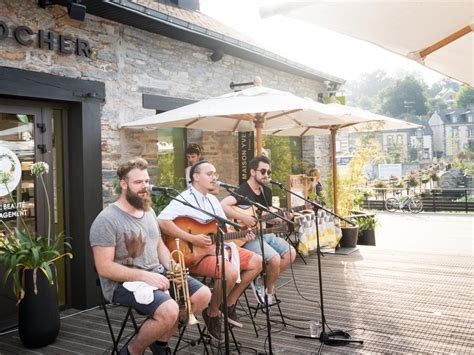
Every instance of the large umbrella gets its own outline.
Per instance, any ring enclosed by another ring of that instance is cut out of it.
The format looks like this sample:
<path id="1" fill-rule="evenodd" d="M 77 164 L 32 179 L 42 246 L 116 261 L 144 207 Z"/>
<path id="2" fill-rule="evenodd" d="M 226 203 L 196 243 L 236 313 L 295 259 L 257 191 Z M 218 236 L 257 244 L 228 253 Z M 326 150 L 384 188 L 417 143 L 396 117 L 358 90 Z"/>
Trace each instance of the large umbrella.
<path id="1" fill-rule="evenodd" d="M 333 124 L 339 112 L 338 108 L 315 102 L 309 99 L 302 98 L 287 92 L 272 89 L 260 86 L 256 86 L 244 90 L 202 100 L 176 109 L 120 125 L 121 127 L 150 128 L 164 128 L 179 127 L 196 129 L 239 132 L 252 131 L 256 128 L 257 138 L 257 154 L 262 154 L 262 129 L 277 129 L 281 127 L 293 126 L 297 122 L 304 122 L 311 118 L 323 124 Z"/>
<path id="2" fill-rule="evenodd" d="M 337 188 L 337 174 L 336 151 L 336 134 L 339 132 L 359 132 L 380 131 L 417 128 L 423 128 L 420 125 L 389 117 L 373 113 L 368 111 L 353 107 L 336 104 L 328 104 L 327 106 L 339 113 L 338 120 L 329 125 L 315 121 L 313 122 L 305 122 L 298 125 L 293 125 L 272 130 L 265 130 L 263 134 L 285 136 L 310 136 L 326 134 L 330 132 L 331 136 L 332 156 L 333 182 L 333 199 L 335 212 L 337 212 L 338 201 Z"/>
<path id="3" fill-rule="evenodd" d="M 221 131 L 252 131 L 255 127 L 257 134 L 257 155 L 262 154 L 262 131 L 288 136 L 295 135 L 321 134 L 320 129 L 329 129 L 332 133 L 334 186 L 336 185 L 335 158 L 335 136 L 337 131 L 341 129 L 349 129 L 357 124 L 361 124 L 360 128 L 375 129 L 374 123 L 382 121 L 390 121 L 393 128 L 410 128 L 419 126 L 383 116 L 376 115 L 367 111 L 336 104 L 322 104 L 309 99 L 299 97 L 290 93 L 260 86 L 256 86 L 244 90 L 202 100 L 179 108 L 120 125 L 125 128 L 170 128 L 177 127 Z M 300 129 L 307 130 L 303 133 L 295 134 L 293 129 Z M 312 127 L 317 127 L 320 132 L 312 131 Z M 337 209 L 337 196 L 334 196 L 335 205 Z"/>
<path id="4" fill-rule="evenodd" d="M 474 58 L 473 54 L 474 32 L 474 4 L 473 0 L 429 1 L 328 1 L 314 0 L 312 1 L 286 1 L 262 7 L 260 13 L 262 17 L 281 15 L 297 19 L 375 44 L 388 50 L 407 57 L 443 74 L 472 86 L 474 82 L 473 69 Z"/>

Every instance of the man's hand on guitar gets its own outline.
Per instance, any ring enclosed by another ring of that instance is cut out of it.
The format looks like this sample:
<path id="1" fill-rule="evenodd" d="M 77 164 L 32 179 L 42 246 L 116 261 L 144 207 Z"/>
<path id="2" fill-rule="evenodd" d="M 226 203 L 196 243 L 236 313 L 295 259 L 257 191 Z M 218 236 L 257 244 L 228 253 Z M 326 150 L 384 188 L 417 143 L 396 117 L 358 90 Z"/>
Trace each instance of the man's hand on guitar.
<path id="1" fill-rule="evenodd" d="M 141 281 L 145 282 L 150 285 L 156 287 L 161 290 L 166 292 L 169 288 L 169 282 L 168 278 L 158 273 L 145 271 Z"/>
<path id="2" fill-rule="evenodd" d="M 257 221 L 256 218 L 250 215 L 244 215 L 240 220 L 244 225 L 248 227 L 252 227 L 256 225 Z"/>
<path id="3" fill-rule="evenodd" d="M 254 230 L 248 230 L 247 234 L 246 235 L 246 240 L 249 241 L 254 240 L 256 237 L 253 231 Z"/>
<path id="4" fill-rule="evenodd" d="M 212 245 L 212 241 L 210 237 L 208 235 L 204 234 L 196 234 L 198 235 L 194 235 L 193 238 L 192 244 L 198 247 L 207 247 Z"/>

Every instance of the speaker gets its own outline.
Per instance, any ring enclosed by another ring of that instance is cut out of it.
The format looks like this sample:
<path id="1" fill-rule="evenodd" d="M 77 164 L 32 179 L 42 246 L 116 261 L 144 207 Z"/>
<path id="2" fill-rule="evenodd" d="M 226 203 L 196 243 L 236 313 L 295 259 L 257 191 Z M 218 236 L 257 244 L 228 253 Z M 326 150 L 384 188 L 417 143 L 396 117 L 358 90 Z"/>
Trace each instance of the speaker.
<path id="1" fill-rule="evenodd" d="M 217 62 L 217 61 L 221 60 L 224 54 L 221 49 L 215 49 L 210 57 L 210 58 L 213 62 Z"/>

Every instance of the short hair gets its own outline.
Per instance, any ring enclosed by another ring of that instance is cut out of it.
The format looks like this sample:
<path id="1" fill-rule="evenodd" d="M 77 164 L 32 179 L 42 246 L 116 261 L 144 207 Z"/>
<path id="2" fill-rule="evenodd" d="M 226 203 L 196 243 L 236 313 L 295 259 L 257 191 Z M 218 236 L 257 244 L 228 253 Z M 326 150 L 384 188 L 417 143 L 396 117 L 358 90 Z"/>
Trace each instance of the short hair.
<path id="1" fill-rule="evenodd" d="M 128 173 L 132 170 L 136 168 L 142 170 L 144 170 L 148 168 L 148 163 L 145 159 L 138 157 L 126 161 L 125 163 L 120 164 L 118 168 L 117 169 L 117 176 L 118 176 L 120 180 L 128 178 L 127 177 Z"/>
<path id="2" fill-rule="evenodd" d="M 257 170 L 259 163 L 262 162 L 270 165 L 271 163 L 270 159 L 268 157 L 261 155 L 263 156 L 258 156 L 252 159 L 249 163 L 249 165 L 248 165 L 250 170 Z"/>
<path id="3" fill-rule="evenodd" d="M 201 155 L 202 150 L 199 144 L 194 143 L 190 143 L 192 144 L 189 144 L 186 150 L 186 154 L 194 154 Z"/>
<path id="4" fill-rule="evenodd" d="M 317 173 L 321 173 L 320 169 L 316 168 L 313 168 L 309 170 L 308 174 L 309 176 L 313 176 Z"/>
<path id="5" fill-rule="evenodd" d="M 189 177 L 192 183 L 192 181 L 194 181 L 193 175 L 195 174 L 193 173 L 199 173 L 200 171 L 200 170 L 199 166 L 205 163 L 209 163 L 208 162 L 207 160 L 203 160 L 199 161 L 191 166 L 190 170 Z"/>

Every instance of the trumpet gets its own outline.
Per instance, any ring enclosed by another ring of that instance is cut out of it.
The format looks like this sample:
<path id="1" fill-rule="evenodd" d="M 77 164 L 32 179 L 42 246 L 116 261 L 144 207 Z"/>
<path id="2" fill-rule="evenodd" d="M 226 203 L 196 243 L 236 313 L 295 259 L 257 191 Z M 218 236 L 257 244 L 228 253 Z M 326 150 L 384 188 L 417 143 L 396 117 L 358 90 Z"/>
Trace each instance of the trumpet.
<path id="1" fill-rule="evenodd" d="M 189 270 L 185 266 L 184 254 L 180 249 L 179 242 L 179 238 L 176 238 L 176 249 L 170 253 L 170 259 L 168 275 L 169 280 L 173 283 L 174 297 L 175 300 L 179 306 L 179 319 L 189 325 L 198 324 L 199 322 L 194 315 L 192 311 L 189 291 L 188 280 Z M 180 268 L 176 268 L 178 264 Z M 175 280 L 180 282 L 177 284 Z M 175 260 L 176 257 L 177 263 Z"/>

